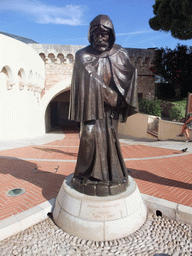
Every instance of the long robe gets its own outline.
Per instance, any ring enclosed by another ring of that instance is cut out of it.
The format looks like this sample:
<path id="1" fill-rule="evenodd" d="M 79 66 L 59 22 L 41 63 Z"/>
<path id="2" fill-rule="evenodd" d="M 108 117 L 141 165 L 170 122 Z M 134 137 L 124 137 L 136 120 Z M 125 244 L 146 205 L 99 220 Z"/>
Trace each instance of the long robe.
<path id="1" fill-rule="evenodd" d="M 70 106 L 69 119 L 79 122 L 81 122 L 81 133 L 80 144 L 77 162 L 75 170 L 74 177 L 87 181 L 120 182 L 128 176 L 121 152 L 117 134 L 118 132 L 118 122 L 125 122 L 128 116 L 138 111 L 136 73 L 136 69 L 131 64 L 127 51 L 120 46 L 114 44 L 112 50 L 99 54 L 95 53 L 91 45 L 77 52 L 76 55 L 73 74 L 71 87 Z"/>

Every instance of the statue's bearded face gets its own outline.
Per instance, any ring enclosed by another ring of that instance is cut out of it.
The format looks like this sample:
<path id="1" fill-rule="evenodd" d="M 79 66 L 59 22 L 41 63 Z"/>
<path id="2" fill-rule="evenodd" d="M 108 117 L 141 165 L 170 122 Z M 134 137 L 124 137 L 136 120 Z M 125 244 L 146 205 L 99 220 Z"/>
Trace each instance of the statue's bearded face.
<path id="1" fill-rule="evenodd" d="M 99 26 L 92 30 L 92 44 L 91 44 L 95 51 L 101 53 L 105 51 L 109 50 L 110 46 L 109 40 L 110 36 L 110 29 L 104 28 L 101 27 L 103 26 Z"/>

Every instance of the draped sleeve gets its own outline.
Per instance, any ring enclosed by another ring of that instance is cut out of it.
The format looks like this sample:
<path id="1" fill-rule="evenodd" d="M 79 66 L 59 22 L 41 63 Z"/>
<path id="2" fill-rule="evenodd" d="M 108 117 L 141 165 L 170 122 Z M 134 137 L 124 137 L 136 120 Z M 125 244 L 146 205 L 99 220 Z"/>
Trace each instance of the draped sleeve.
<path id="1" fill-rule="evenodd" d="M 137 83 L 137 71 L 131 63 L 127 51 L 123 48 L 121 47 L 116 53 L 110 56 L 110 60 L 112 65 L 112 69 L 114 82 L 119 92 L 127 103 L 127 106 L 125 107 L 120 115 L 120 122 L 126 122 L 127 117 L 138 112 L 138 104 Z"/>
<path id="2" fill-rule="evenodd" d="M 96 80 L 87 67 L 89 65 L 94 66 L 94 61 L 98 61 L 93 56 L 86 52 L 86 47 L 76 53 L 71 85 L 70 104 L 69 115 L 69 119 L 74 121 L 83 122 L 92 120 L 103 119 L 105 114 L 104 113 L 104 105 L 102 89 L 101 84 Z"/>

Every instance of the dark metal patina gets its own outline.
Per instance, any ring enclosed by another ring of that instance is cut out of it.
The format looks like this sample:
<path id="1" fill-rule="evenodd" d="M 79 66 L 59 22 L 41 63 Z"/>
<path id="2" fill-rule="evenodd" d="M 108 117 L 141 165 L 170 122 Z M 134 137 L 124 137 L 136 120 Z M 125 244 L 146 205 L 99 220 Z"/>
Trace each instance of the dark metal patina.
<path id="1" fill-rule="evenodd" d="M 113 24 L 109 17 L 105 15 L 98 15 L 90 24 L 88 36 L 90 45 L 78 51 L 76 54 L 71 87 L 70 106 L 69 118 L 81 123 L 81 133 L 79 151 L 76 166 L 72 183 L 74 189 L 85 194 L 97 196 L 102 196 L 115 195 L 125 191 L 128 185 L 128 173 L 122 155 L 118 138 L 118 122 L 126 122 L 127 117 L 137 112 L 138 108 L 136 76 L 136 70 L 131 63 L 127 51 L 119 45 L 114 44 L 115 40 L 115 33 Z"/>

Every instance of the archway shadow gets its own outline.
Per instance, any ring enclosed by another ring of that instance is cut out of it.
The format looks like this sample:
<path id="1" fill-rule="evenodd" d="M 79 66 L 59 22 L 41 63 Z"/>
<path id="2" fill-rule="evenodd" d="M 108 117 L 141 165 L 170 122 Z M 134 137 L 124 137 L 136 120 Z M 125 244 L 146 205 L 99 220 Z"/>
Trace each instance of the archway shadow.
<path id="1" fill-rule="evenodd" d="M 163 185 L 175 187 L 191 190 L 192 190 L 192 184 L 187 183 L 171 179 L 162 177 L 144 170 L 130 169 L 128 168 L 127 170 L 129 174 L 132 178 L 136 178 L 137 179 L 146 181 Z"/>
<path id="2" fill-rule="evenodd" d="M 49 200 L 56 197 L 62 184 L 64 179 L 65 179 L 66 175 L 60 174 L 54 169 L 59 166 L 57 162 L 56 162 L 50 166 L 50 171 L 44 171 L 35 163 L 20 159 L 11 157 L 0 157 L 0 180 L 2 180 L 9 185 L 1 186 L 0 191 L 5 195 L 7 187 L 11 188 L 15 188 L 14 184 L 18 184 L 17 180 L 22 180 L 30 183 L 42 189 L 42 194 L 45 199 Z M 20 198 L 25 197 L 35 195 L 31 192 L 33 188 L 28 185 L 28 183 L 22 183 L 21 181 L 20 186 L 26 189 L 26 192 Z M 16 179 L 13 179 L 9 176 L 12 176 Z"/>

